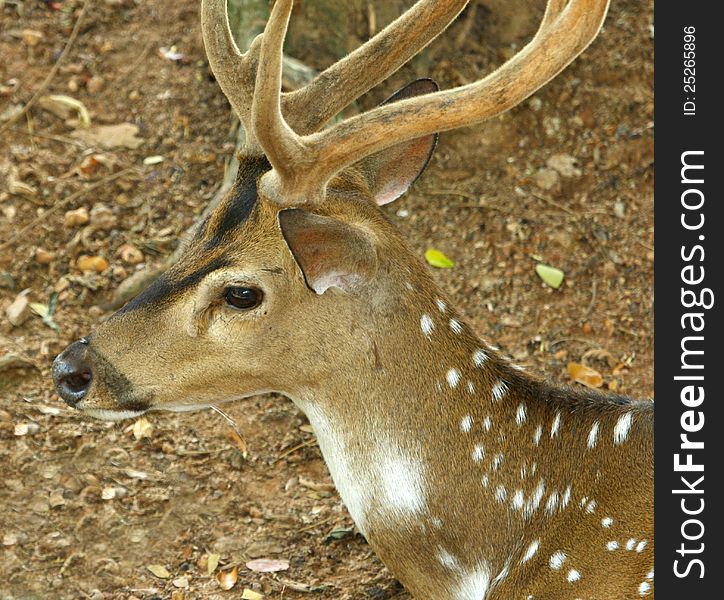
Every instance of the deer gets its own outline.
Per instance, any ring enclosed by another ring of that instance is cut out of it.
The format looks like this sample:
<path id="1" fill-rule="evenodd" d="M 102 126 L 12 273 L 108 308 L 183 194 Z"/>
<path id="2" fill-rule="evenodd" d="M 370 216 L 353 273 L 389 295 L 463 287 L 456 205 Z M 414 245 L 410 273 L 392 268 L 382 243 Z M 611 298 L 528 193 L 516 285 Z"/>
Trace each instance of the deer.
<path id="1" fill-rule="evenodd" d="M 215 210 L 199 226 L 177 263 L 86 337 L 69 345 L 54 361 L 51 376 L 64 402 L 90 416 L 110 420 L 134 418 L 148 411 L 193 411 L 274 391 L 289 398 L 308 418 L 334 483 L 358 530 L 392 573 L 415 598 L 463 600 L 625 599 L 653 596 L 653 402 L 551 383 L 518 367 L 471 329 L 381 208 L 405 193 L 427 165 L 440 132 L 485 121 L 520 103 L 562 71 L 596 38 L 608 11 L 608 0 L 549 0 L 537 34 L 517 54 L 481 80 L 441 92 L 431 80 L 416 80 L 374 109 L 332 123 L 340 111 L 389 76 L 446 29 L 468 3 L 463 0 L 420 0 L 383 30 L 300 89 L 281 93 L 282 51 L 294 0 L 276 0 L 263 33 L 241 54 L 231 35 L 225 0 L 201 0 L 201 28 L 210 67 L 248 135 L 235 183 Z"/>

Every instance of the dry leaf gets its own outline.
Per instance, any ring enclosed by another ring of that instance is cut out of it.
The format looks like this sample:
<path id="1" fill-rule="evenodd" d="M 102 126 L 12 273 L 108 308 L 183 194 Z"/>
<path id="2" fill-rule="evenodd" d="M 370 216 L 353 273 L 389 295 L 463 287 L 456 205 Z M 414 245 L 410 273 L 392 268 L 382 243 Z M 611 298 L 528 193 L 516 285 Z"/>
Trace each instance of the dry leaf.
<path id="1" fill-rule="evenodd" d="M 154 156 L 149 156 L 143 159 L 143 164 L 146 166 L 150 166 L 158 164 L 164 161 L 165 159 L 163 156 L 159 155 L 152 155 Z"/>
<path id="2" fill-rule="evenodd" d="M 141 417 L 135 421 L 132 431 L 133 435 L 136 440 L 140 440 L 144 438 L 151 438 L 153 433 L 153 425 L 145 417 Z"/>
<path id="3" fill-rule="evenodd" d="M 219 563 L 220 555 L 215 553 L 208 554 L 206 569 L 209 576 L 215 571 Z"/>
<path id="4" fill-rule="evenodd" d="M 175 578 L 172 582 L 173 585 L 178 588 L 185 589 L 189 587 L 189 580 L 186 576 L 182 576 Z"/>
<path id="5" fill-rule="evenodd" d="M 581 364 L 573 362 L 568 363 L 569 378 L 574 382 L 577 382 L 592 388 L 600 388 L 603 383 L 603 378 L 599 372 L 591 368 Z"/>
<path id="6" fill-rule="evenodd" d="M 129 123 L 120 123 L 122 124 L 110 125 L 94 126 L 88 129 L 76 131 L 72 132 L 71 136 L 84 142 L 89 145 L 99 146 L 108 149 L 123 147 L 131 149 L 136 149 L 146 141 L 142 138 L 138 137 L 139 129 L 136 125 Z"/>
<path id="7" fill-rule="evenodd" d="M 245 600 L 262 600 L 264 597 L 264 595 L 260 593 L 247 588 L 245 588 L 240 599 Z"/>
<path id="8" fill-rule="evenodd" d="M 246 563 L 246 567 L 252 571 L 259 572 L 275 572 L 287 570 L 289 567 L 289 563 L 287 560 L 279 559 L 256 559 Z"/>
<path id="9" fill-rule="evenodd" d="M 157 564 L 147 565 L 147 569 L 154 575 L 159 578 L 164 579 L 168 579 L 171 575 L 169 571 L 162 565 Z"/>
<path id="10" fill-rule="evenodd" d="M 233 567 L 230 571 L 220 571 L 216 576 L 217 581 L 223 590 L 229 590 L 233 588 L 237 582 L 238 578 L 238 571 L 237 567 Z"/>
<path id="11" fill-rule="evenodd" d="M 71 112 L 76 112 L 79 120 L 80 126 L 86 129 L 90 127 L 91 123 L 89 112 L 83 103 L 67 95 L 49 95 L 39 99 L 38 103 L 42 108 L 63 119 L 67 119 Z"/>

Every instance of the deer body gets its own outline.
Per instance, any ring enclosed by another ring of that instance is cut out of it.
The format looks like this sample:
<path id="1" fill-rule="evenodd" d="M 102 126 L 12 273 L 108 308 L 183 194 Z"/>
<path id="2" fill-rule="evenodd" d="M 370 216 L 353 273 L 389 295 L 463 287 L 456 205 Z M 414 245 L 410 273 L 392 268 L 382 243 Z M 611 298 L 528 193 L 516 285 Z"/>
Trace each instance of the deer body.
<path id="1" fill-rule="evenodd" d="M 539 34 L 520 54 L 481 82 L 442 93 L 426 79 L 412 83 L 375 110 L 320 131 L 326 120 L 410 58 L 456 16 L 466 2 L 423 0 L 376 37 L 297 93 L 280 95 L 281 49 L 292 0 L 277 0 L 265 33 L 241 56 L 230 38 L 223 0 L 202 1 L 202 24 L 211 66 L 248 132 L 249 143 L 232 190 L 199 229 L 177 264 L 85 339 L 70 345 L 54 362 L 53 375 L 61 396 L 74 407 L 101 418 L 129 418 L 150 410 L 190 410 L 270 391 L 286 394 L 308 417 L 336 485 L 357 526 L 388 567 L 418 599 L 448 598 L 452 600 L 626 598 L 653 595 L 653 404 L 549 385 L 511 364 L 464 324 L 426 269 L 378 207 L 402 195 L 428 163 L 437 132 L 497 114 L 531 93 L 571 61 L 596 35 L 607 9 L 606 0 L 550 0 Z M 378 69 L 355 70 L 355 61 L 374 64 Z M 320 88 L 328 93 L 315 104 Z"/>

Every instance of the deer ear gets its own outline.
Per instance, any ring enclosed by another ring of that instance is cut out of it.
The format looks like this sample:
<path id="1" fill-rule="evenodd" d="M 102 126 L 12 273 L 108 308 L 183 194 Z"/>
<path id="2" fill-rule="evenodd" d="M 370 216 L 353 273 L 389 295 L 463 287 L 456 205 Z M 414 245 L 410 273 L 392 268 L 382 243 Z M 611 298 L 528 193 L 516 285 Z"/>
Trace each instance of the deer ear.
<path id="1" fill-rule="evenodd" d="M 379 206 L 392 202 L 405 193 L 422 173 L 426 167 L 432 155 L 438 138 L 437 133 L 427 136 L 407 141 L 372 155 L 361 161 L 363 172 L 368 174 L 374 199 Z M 437 84 L 431 79 L 419 79 L 409 84 L 384 101 L 382 105 L 408 98 L 434 92 L 439 89 Z"/>
<path id="2" fill-rule="evenodd" d="M 295 208 L 280 211 L 278 217 L 283 236 L 309 287 L 318 294 L 322 294 L 332 286 L 347 291 L 352 291 L 370 279 L 377 271 L 377 254 L 371 239 L 360 229 L 332 218 L 311 213 L 304 210 Z"/>

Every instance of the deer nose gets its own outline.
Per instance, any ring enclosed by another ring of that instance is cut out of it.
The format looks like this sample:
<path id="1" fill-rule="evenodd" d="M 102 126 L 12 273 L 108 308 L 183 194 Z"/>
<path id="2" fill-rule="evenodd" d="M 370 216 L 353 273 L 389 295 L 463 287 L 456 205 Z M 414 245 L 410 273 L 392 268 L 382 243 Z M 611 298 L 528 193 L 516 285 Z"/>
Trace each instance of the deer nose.
<path id="1" fill-rule="evenodd" d="M 74 407 L 81 401 L 88 391 L 92 383 L 93 375 L 87 349 L 88 343 L 87 339 L 81 339 L 67 347 L 55 360 L 52 367 L 52 375 L 56 389 L 63 400 L 69 405 Z"/>

